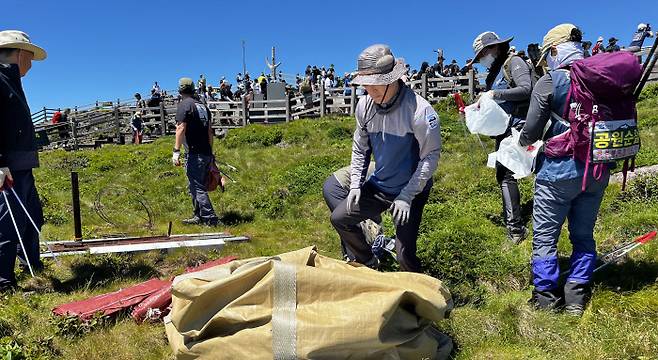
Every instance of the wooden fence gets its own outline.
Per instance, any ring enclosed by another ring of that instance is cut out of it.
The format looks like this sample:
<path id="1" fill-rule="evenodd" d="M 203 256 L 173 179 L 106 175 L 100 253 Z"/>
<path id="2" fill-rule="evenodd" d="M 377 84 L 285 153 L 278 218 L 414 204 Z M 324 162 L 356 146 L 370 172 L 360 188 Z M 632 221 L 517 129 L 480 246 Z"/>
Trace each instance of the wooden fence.
<path id="1" fill-rule="evenodd" d="M 131 135 L 131 119 L 136 112 L 145 112 L 142 117 L 147 141 L 171 133 L 175 130 L 175 118 L 177 99 L 167 96 L 159 107 L 145 108 L 137 108 L 134 100 L 120 100 L 96 103 L 73 109 L 67 118 L 67 123 L 49 124 L 48 122 L 55 110 L 45 108 L 33 114 L 33 119 L 41 148 L 56 148 L 77 149 L 81 147 L 98 147 L 105 143 L 124 143 Z M 322 117 L 331 114 L 354 115 L 357 102 L 363 94 L 363 89 L 358 87 L 340 88 L 326 88 L 322 86 L 313 92 L 301 95 L 288 93 L 285 100 L 252 100 L 244 98 L 237 101 L 209 101 L 207 104 L 213 115 L 213 126 L 216 130 L 241 127 L 254 123 L 262 123 L 267 124 L 285 122 L 302 118 Z M 482 89 L 481 80 L 486 74 L 477 75 L 471 70 L 466 76 L 429 78 L 424 74 L 418 79 L 406 82 L 411 89 L 432 103 L 436 102 L 454 92 L 467 92 L 472 96 Z M 649 82 L 658 82 L 658 63 L 652 70 Z M 646 48 L 639 54 L 645 57 L 650 49 Z"/>
<path id="2" fill-rule="evenodd" d="M 99 147 L 103 144 L 129 142 L 132 133 L 131 120 L 136 112 L 142 113 L 143 126 L 147 141 L 165 135 L 172 134 L 175 130 L 175 114 L 178 100 L 172 97 L 165 97 L 159 107 L 138 108 L 134 101 L 121 101 L 100 102 L 71 110 L 64 123 L 50 124 L 47 120 L 55 110 L 47 108 L 36 113 L 35 128 L 40 146 L 46 149 L 58 148 L 73 149 L 89 147 Z M 325 88 L 321 86 L 312 93 L 301 95 L 287 94 L 287 98 L 280 100 L 251 100 L 244 98 L 238 101 L 210 101 L 206 103 L 213 115 L 213 126 L 215 130 L 240 127 L 255 123 L 272 124 L 303 118 L 321 117 L 331 114 L 353 115 L 358 101 L 364 92 L 360 87 L 339 88 Z M 428 78 L 425 74 L 419 79 L 407 83 L 415 92 L 434 103 L 456 91 L 468 92 L 473 95 L 482 88 L 472 70 L 469 75 L 447 78 Z"/>

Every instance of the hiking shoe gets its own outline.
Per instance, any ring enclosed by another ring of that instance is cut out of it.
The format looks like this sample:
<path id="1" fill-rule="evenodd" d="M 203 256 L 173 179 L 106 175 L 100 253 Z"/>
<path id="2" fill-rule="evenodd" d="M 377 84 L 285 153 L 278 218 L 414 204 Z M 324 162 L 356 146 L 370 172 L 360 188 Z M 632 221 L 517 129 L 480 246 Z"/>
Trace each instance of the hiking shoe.
<path id="1" fill-rule="evenodd" d="M 558 294 L 557 290 L 549 290 L 543 291 L 533 290 L 531 299 L 527 302 L 537 310 L 556 311 L 562 307 L 563 303 L 563 298 Z"/>
<path id="2" fill-rule="evenodd" d="M 516 245 L 520 244 L 522 241 L 526 239 L 527 235 L 527 231 L 526 227 L 522 227 L 519 229 L 508 229 L 508 239 L 514 243 Z"/>
<path id="3" fill-rule="evenodd" d="M 592 291 L 590 284 L 582 284 L 570 281 L 565 284 L 564 289 L 565 308 L 565 312 L 571 315 L 578 316 L 582 316 L 585 308 L 591 297 Z"/>
<path id="4" fill-rule="evenodd" d="M 13 294 L 17 289 L 17 285 L 12 283 L 13 284 L 9 284 L 1 285 L 0 288 L 0 295 L 9 294 Z"/>
<path id="5" fill-rule="evenodd" d="M 379 270 L 381 264 L 380 263 L 379 259 L 375 256 L 374 256 L 370 259 L 372 260 L 367 261 L 364 265 L 374 270 Z"/>
<path id="6" fill-rule="evenodd" d="M 582 316 L 584 312 L 584 306 L 579 304 L 567 304 L 564 309 L 565 313 L 572 316 L 577 317 L 582 317 Z"/>
<path id="7" fill-rule="evenodd" d="M 197 216 L 194 216 L 194 217 L 187 219 L 182 220 L 182 223 L 186 225 L 198 225 L 202 223 L 202 219 Z"/>
<path id="8" fill-rule="evenodd" d="M 214 227 L 221 226 L 224 224 L 217 218 L 213 218 L 211 219 L 202 221 L 205 226 Z"/>

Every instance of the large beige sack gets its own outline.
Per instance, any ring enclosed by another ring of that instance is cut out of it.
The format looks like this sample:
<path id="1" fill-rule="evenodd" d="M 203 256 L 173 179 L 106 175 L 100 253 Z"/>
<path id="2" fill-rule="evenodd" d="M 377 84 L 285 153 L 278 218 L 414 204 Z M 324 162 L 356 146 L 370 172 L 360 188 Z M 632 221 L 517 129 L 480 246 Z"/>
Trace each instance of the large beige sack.
<path id="1" fill-rule="evenodd" d="M 166 333 L 177 359 L 435 359 L 438 343 L 430 328 L 432 323 L 443 319 L 452 306 L 451 295 L 441 281 L 425 275 L 412 273 L 381 273 L 365 267 L 356 267 L 341 261 L 318 255 L 313 246 L 274 257 L 243 260 L 180 276 L 174 280 L 172 310 L 165 320 Z"/>

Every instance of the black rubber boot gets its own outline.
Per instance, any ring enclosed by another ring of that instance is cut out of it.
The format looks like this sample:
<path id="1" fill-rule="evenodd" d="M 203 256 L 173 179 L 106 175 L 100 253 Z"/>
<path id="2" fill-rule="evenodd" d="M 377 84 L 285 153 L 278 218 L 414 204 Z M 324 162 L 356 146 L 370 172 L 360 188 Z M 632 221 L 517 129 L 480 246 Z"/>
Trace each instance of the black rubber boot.
<path id="1" fill-rule="evenodd" d="M 520 194 L 516 179 L 506 177 L 500 184 L 501 189 L 503 206 L 505 218 L 505 222 L 508 232 L 509 239 L 515 244 L 519 244 L 526 238 L 527 230 L 523 224 L 521 215 Z"/>
<path id="2" fill-rule="evenodd" d="M 543 291 L 533 290 L 531 299 L 529 300 L 529 304 L 533 306 L 534 308 L 539 310 L 556 311 L 560 309 L 564 305 L 563 299 L 561 295 L 557 289 L 553 290 L 549 290 Z"/>
<path id="3" fill-rule="evenodd" d="M 567 282 L 564 287 L 565 307 L 565 312 L 571 315 L 581 317 L 587 304 L 591 298 L 592 292 L 590 284 L 580 284 L 573 282 Z"/>

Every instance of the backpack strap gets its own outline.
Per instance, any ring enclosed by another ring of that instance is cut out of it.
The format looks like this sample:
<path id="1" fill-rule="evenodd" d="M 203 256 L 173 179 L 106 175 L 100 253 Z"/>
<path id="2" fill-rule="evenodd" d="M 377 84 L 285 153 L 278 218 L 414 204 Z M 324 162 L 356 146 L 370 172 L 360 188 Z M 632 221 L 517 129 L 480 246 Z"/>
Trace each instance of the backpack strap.
<path id="1" fill-rule="evenodd" d="M 513 87 L 513 80 L 511 76 L 510 66 L 511 60 L 514 56 L 515 55 L 512 55 L 507 58 L 503 64 L 502 68 L 503 72 L 503 75 L 508 84 L 510 84 L 510 87 Z"/>
<path id="2" fill-rule="evenodd" d="M 510 68 L 511 64 L 511 60 L 515 57 L 519 57 L 523 61 L 528 67 L 530 71 L 531 83 L 531 87 L 532 85 L 533 89 L 537 79 L 533 66 L 526 61 L 521 58 L 518 55 L 512 54 L 505 61 L 502 66 L 503 76 L 507 82 L 511 86 L 509 87 L 514 87 L 515 85 L 512 77 Z"/>

